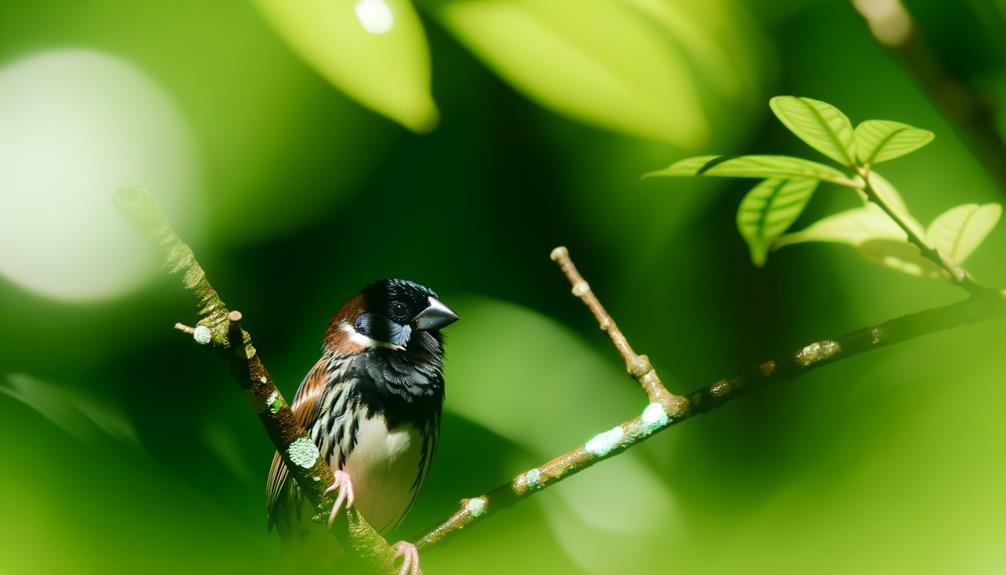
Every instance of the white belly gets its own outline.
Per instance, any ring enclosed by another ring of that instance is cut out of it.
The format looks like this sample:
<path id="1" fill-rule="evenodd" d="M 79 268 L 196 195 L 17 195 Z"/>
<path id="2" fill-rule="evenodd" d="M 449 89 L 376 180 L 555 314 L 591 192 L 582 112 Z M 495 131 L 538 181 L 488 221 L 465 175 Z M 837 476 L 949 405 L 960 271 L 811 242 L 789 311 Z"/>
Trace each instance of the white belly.
<path id="1" fill-rule="evenodd" d="M 382 532 L 396 525 L 408 510 L 418 487 L 416 483 L 421 463 L 423 440 L 419 432 L 411 424 L 403 424 L 393 430 L 388 430 L 385 418 L 378 415 L 360 422 L 355 447 L 345 462 L 344 469 L 350 476 L 354 486 L 355 500 L 354 504 L 372 526 Z"/>

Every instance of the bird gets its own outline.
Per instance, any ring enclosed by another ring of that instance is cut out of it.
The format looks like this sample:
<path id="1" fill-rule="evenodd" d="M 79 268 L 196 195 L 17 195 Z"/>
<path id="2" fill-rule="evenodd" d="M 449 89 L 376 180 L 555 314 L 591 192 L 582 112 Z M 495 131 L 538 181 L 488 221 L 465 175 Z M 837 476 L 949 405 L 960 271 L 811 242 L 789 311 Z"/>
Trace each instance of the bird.
<path id="1" fill-rule="evenodd" d="M 405 279 L 382 279 L 367 286 L 347 300 L 330 320 L 323 339 L 322 355 L 300 384 L 291 407 L 296 419 L 303 425 L 336 478 L 326 493 L 338 493 L 327 522 L 330 529 L 341 508 L 355 506 L 372 527 L 383 534 L 399 524 L 411 508 L 429 470 L 438 442 L 444 394 L 444 344 L 441 330 L 459 319 L 431 289 Z M 311 519 L 316 512 L 290 477 L 280 455 L 275 453 L 267 480 L 268 529 L 276 528 L 287 551 L 300 555 L 300 564 L 325 569 L 342 554 L 334 539 Z M 410 543 L 401 540 L 393 545 L 397 557 L 402 557 L 401 575 L 420 573 L 418 550 Z"/>

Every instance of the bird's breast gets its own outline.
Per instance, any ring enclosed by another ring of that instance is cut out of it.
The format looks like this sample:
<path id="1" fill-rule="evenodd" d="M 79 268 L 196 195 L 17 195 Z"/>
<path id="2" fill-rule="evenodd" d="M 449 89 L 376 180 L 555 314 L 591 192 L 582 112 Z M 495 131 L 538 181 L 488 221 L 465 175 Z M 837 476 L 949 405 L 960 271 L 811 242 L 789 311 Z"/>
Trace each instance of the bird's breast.
<path id="1" fill-rule="evenodd" d="M 375 529 L 382 531 L 394 526 L 406 513 L 413 502 L 421 480 L 417 481 L 425 465 L 424 458 L 428 448 L 424 448 L 425 438 L 415 426 L 405 422 L 390 430 L 383 414 L 366 415 L 361 419 L 356 436 L 356 444 L 346 459 L 343 469 L 349 474 L 354 486 L 357 507 Z"/>

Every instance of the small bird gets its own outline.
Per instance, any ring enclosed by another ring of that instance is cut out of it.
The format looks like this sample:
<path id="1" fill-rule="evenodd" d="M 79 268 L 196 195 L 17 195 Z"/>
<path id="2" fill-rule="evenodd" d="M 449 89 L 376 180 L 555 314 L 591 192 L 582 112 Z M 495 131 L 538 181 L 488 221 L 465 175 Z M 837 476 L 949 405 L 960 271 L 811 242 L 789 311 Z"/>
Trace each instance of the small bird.
<path id="1" fill-rule="evenodd" d="M 328 523 L 330 528 L 341 507 L 355 506 L 374 528 L 382 533 L 398 525 L 411 507 L 424 480 L 437 446 L 444 395 L 442 329 L 459 319 L 432 290 L 407 280 L 389 279 L 374 282 L 349 299 L 331 319 L 323 341 L 323 354 L 299 386 L 291 408 L 333 471 L 336 480 L 327 492 L 338 492 Z M 311 521 L 315 512 L 294 482 L 288 480 L 287 470 L 278 453 L 274 456 L 267 483 L 267 507 L 270 530 L 274 524 L 287 548 L 313 557 L 300 559 L 315 567 L 327 567 L 341 552 L 331 537 Z M 392 546 L 403 559 L 401 573 L 419 574 L 419 557 L 415 546 L 402 540 Z"/>

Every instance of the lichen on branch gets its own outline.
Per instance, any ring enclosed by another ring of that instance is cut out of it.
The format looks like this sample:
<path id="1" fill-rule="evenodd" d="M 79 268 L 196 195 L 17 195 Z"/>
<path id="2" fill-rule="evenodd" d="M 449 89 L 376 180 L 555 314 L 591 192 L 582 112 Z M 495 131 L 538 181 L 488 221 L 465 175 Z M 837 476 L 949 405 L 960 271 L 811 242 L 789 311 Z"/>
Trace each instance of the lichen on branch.
<path id="1" fill-rule="evenodd" d="M 175 328 L 190 335 L 197 344 L 207 347 L 226 362 L 232 376 L 244 392 L 292 477 L 304 495 L 314 507 L 318 517 L 327 517 L 335 499 L 324 491 L 334 482 L 332 471 L 303 427 L 296 419 L 289 405 L 273 381 L 253 344 L 250 333 L 241 328 L 242 314 L 228 308 L 212 286 L 190 247 L 185 244 L 170 225 L 156 201 L 146 189 L 132 188 L 118 191 L 114 198 L 116 206 L 141 233 L 155 244 L 163 255 L 165 266 L 171 274 L 180 275 L 183 287 L 192 295 L 197 308 L 198 320 L 194 328 L 178 323 Z M 356 510 L 348 510 L 336 535 L 358 551 L 378 571 L 391 572 L 394 551 Z"/>

